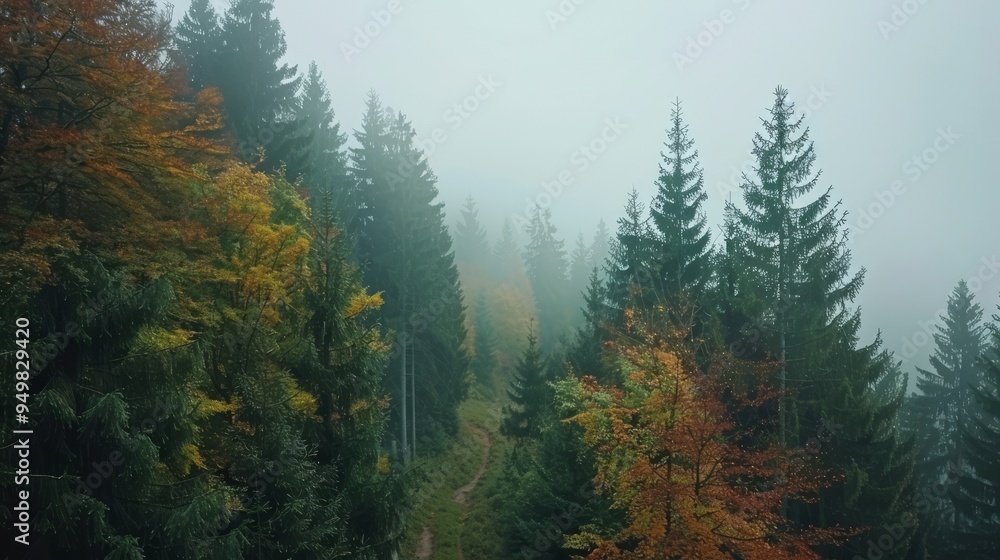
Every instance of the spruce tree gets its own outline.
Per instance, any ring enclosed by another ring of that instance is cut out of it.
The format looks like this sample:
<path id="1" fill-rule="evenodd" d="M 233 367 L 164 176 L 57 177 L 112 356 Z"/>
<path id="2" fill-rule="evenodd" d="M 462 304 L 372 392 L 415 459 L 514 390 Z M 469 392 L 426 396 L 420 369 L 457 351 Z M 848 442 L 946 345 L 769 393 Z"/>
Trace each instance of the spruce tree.
<path id="1" fill-rule="evenodd" d="M 800 522 L 822 526 L 831 525 L 881 527 L 913 509 L 905 498 L 911 484 L 911 451 L 895 432 L 895 417 L 903 397 L 901 389 L 885 398 L 873 389 L 895 373 L 879 338 L 867 346 L 858 346 L 859 312 L 848 307 L 862 285 L 863 271 L 850 275 L 850 253 L 846 246 L 845 215 L 831 198 L 830 188 L 814 199 L 802 201 L 817 185 L 819 176 L 811 171 L 816 155 L 802 116 L 797 116 L 784 88 L 778 87 L 768 119 L 762 119 L 763 131 L 754 137 L 753 151 L 756 161 L 752 174 L 743 175 L 743 208 L 727 204 L 727 271 L 734 308 L 750 319 L 730 341 L 735 345 L 756 345 L 779 364 L 778 388 L 792 394 L 779 398 L 777 440 L 789 448 L 804 445 L 826 421 L 843 425 L 822 456 L 824 466 L 844 478 L 814 504 L 789 504 L 788 515 Z M 823 551 L 835 558 L 849 558 L 863 550 L 866 538 L 877 538 L 877 528 L 851 539 L 845 547 Z M 905 558 L 913 531 L 909 528 L 897 540 L 898 545 L 885 556 Z"/>
<path id="2" fill-rule="evenodd" d="M 517 438 L 537 439 L 541 433 L 543 421 L 551 410 L 553 394 L 548 384 L 549 379 L 546 361 L 542 357 L 537 338 L 531 328 L 527 338 L 527 347 L 517 363 L 507 392 L 512 404 L 505 406 L 501 427 L 503 434 Z"/>
<path id="3" fill-rule="evenodd" d="M 297 75 L 297 67 L 283 62 L 287 47 L 284 33 L 279 22 L 273 16 L 273 0 L 234 0 L 222 20 L 222 35 L 223 43 L 218 60 L 219 73 L 217 85 L 223 97 L 226 114 L 235 137 L 240 155 L 247 162 L 256 162 L 258 150 L 263 149 L 266 157 L 264 163 L 270 170 L 287 165 L 287 174 L 294 179 L 305 171 L 311 134 L 296 117 L 297 94 L 301 85 L 301 77 Z"/>
<path id="4" fill-rule="evenodd" d="M 620 323 L 623 319 L 625 310 L 629 307 L 646 308 L 656 302 L 658 297 L 654 289 L 653 278 L 653 234 L 649 225 L 644 206 L 639 200 L 638 190 L 633 189 L 629 194 L 625 209 L 625 215 L 618 220 L 618 230 L 612 242 L 607 267 L 607 292 L 609 304 L 613 311 L 612 320 Z"/>
<path id="5" fill-rule="evenodd" d="M 219 17 L 210 0 L 193 0 L 189 8 L 177 26 L 175 36 L 175 43 L 187 67 L 191 86 L 195 92 L 211 85 L 216 85 L 220 69 L 219 50 L 223 44 Z"/>
<path id="6" fill-rule="evenodd" d="M 475 358 L 472 364 L 472 368 L 479 382 L 486 387 L 491 387 L 497 363 L 496 353 L 497 349 L 497 340 L 492 318 L 484 293 L 477 298 L 475 309 L 475 335 L 474 339 L 475 349 Z"/>
<path id="7" fill-rule="evenodd" d="M 587 375 L 594 376 L 602 383 L 611 384 L 607 367 L 602 358 L 604 343 L 610 339 L 608 312 L 606 300 L 606 290 L 596 266 L 591 272 L 587 289 L 584 296 L 583 323 L 577 330 L 575 339 L 567 354 L 567 361 L 572 366 L 574 374 L 578 376 Z"/>
<path id="8" fill-rule="evenodd" d="M 354 216 L 355 201 L 351 198 L 353 191 L 350 178 L 347 171 L 346 134 L 342 133 L 331 105 L 330 95 L 325 82 L 315 63 L 311 63 L 305 77 L 296 112 L 296 120 L 302 123 L 313 135 L 303 163 L 303 172 L 310 197 L 315 205 L 327 197 L 334 213 L 333 219 L 338 223 L 348 223 Z"/>
<path id="9" fill-rule="evenodd" d="M 693 140 L 688 135 L 688 127 L 683 123 L 680 102 L 676 101 L 672 110 L 672 122 L 659 170 L 656 195 L 650 207 L 651 220 L 655 238 L 655 262 L 657 291 L 671 304 L 696 302 L 703 294 L 712 274 L 710 236 L 702 206 L 707 197 L 703 187 L 703 178 Z"/>
<path id="10" fill-rule="evenodd" d="M 605 277 L 605 269 L 610 253 L 610 235 L 604 220 L 602 219 L 598 224 L 590 248 L 590 258 L 589 267 L 592 268 L 596 267 L 602 281 Z"/>
<path id="11" fill-rule="evenodd" d="M 481 265 L 486 263 L 490 254 L 490 249 L 485 228 L 481 225 L 478 219 L 479 212 L 473 199 L 470 195 L 466 200 L 465 205 L 461 210 L 462 219 L 457 225 L 455 237 L 455 254 L 457 260 Z"/>
<path id="12" fill-rule="evenodd" d="M 402 427 L 404 395 L 409 408 L 415 403 L 418 436 L 444 441 L 437 435 L 454 434 L 458 427 L 456 408 L 467 392 L 469 360 L 461 346 L 466 337 L 462 292 L 452 251 L 452 239 L 445 223 L 443 206 L 437 199 L 436 178 L 423 155 L 413 144 L 414 131 L 404 115 L 387 113 L 376 95 L 370 94 L 362 129 L 356 133 L 359 146 L 352 149 L 352 174 L 356 183 L 359 212 L 348 228 L 357 241 L 356 250 L 366 283 L 374 290 L 384 293 L 383 317 L 387 326 L 396 331 L 395 351 L 389 366 L 389 385 L 395 397 L 394 418 Z"/>
<path id="13" fill-rule="evenodd" d="M 1000 556 L 1000 465 L 997 451 L 1000 447 L 1000 331 L 995 323 L 991 328 L 993 332 L 992 340 L 979 361 L 982 373 L 980 381 L 973 389 L 975 402 L 966 424 L 962 427 L 964 452 L 963 463 L 958 470 L 957 483 L 948 490 L 955 509 L 955 524 L 949 537 L 956 557 L 983 560 Z M 1000 316 L 994 315 L 994 321 L 1000 321 Z"/>
<path id="14" fill-rule="evenodd" d="M 567 259 L 563 241 L 556 238 L 556 228 L 551 222 L 551 210 L 535 208 L 530 217 L 528 232 L 529 242 L 524 255 L 525 267 L 539 312 L 541 348 L 551 352 L 569 324 L 568 294 Z"/>
<path id="15" fill-rule="evenodd" d="M 982 309 L 976 302 L 965 281 L 960 281 L 948 299 L 946 314 L 934 335 L 936 346 L 930 360 L 932 371 L 918 368 L 917 388 L 921 392 L 912 398 L 912 412 L 911 423 L 918 449 L 917 477 L 922 486 L 931 486 L 945 479 L 953 470 L 967 461 L 962 434 L 974 418 L 976 407 L 975 391 L 981 386 L 982 369 L 978 362 L 984 348 L 985 328 L 982 324 Z M 950 499 L 940 497 L 933 500 L 931 512 L 924 516 L 926 524 L 932 529 L 931 545 L 934 550 L 943 551 L 956 515 Z"/>

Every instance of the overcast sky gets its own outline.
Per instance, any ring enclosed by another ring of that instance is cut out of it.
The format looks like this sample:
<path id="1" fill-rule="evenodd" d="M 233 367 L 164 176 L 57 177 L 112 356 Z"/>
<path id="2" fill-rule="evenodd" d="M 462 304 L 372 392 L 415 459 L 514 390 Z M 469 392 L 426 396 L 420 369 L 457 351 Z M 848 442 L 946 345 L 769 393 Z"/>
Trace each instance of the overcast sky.
<path id="1" fill-rule="evenodd" d="M 807 108 L 823 187 L 832 185 L 856 233 L 852 245 L 855 266 L 868 268 L 860 298 L 866 340 L 882 329 L 886 344 L 912 374 L 914 365 L 925 366 L 932 343 L 923 335 L 959 279 L 969 280 L 989 316 L 994 312 L 1000 290 L 1000 243 L 995 235 L 1000 189 L 995 170 L 1000 149 L 1000 39 L 995 28 L 1000 18 L 1000 3 L 993 0 L 934 0 L 822 2 L 746 0 L 614 2 L 607 0 L 516 0 L 483 3 L 458 0 L 340 0 L 323 3 L 277 0 L 275 14 L 285 28 L 289 61 L 303 70 L 315 59 L 328 82 L 338 118 L 347 132 L 359 128 L 366 91 L 376 89 L 385 104 L 408 115 L 427 149 L 452 223 L 465 196 L 474 195 L 493 238 L 505 216 L 523 215 L 529 200 L 548 205 L 569 248 L 580 230 L 589 237 L 602 217 L 612 228 L 633 185 L 650 200 L 672 100 L 680 98 L 705 171 L 708 216 L 717 234 L 725 198 L 740 200 L 733 172 L 748 161 L 751 141 L 780 83 L 801 108 Z M 568 186 L 551 199 L 543 185 L 561 176 Z M 175 21 L 188 9 L 187 0 L 175 1 Z M 221 12 L 229 1 L 214 1 Z"/>

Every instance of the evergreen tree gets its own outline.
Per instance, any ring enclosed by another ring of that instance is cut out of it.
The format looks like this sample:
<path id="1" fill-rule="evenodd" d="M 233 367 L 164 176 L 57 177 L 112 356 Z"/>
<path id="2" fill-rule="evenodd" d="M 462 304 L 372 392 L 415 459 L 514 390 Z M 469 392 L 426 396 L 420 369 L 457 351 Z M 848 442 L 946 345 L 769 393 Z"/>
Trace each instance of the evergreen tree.
<path id="1" fill-rule="evenodd" d="M 610 384 L 608 368 L 602 359 L 604 343 L 610 339 L 606 291 L 596 266 L 591 273 L 588 287 L 584 295 L 583 324 L 578 328 L 574 342 L 567 355 L 568 363 L 572 366 L 574 374 L 578 376 L 586 375 L 593 376 L 603 383 Z"/>
<path id="2" fill-rule="evenodd" d="M 186 64 L 192 89 L 196 92 L 211 85 L 217 85 L 218 74 L 221 70 L 219 57 L 222 44 L 222 36 L 219 17 L 210 0 L 192 0 L 191 6 L 176 27 L 175 40 L 177 48 Z"/>
<path id="3" fill-rule="evenodd" d="M 623 314 L 628 307 L 637 306 L 643 309 L 656 302 L 657 298 L 653 284 L 653 234 L 649 226 L 644 205 L 638 200 L 639 196 L 637 190 L 633 189 L 630 193 L 625 208 L 625 216 L 618 219 L 618 230 L 612 243 L 607 268 L 607 292 L 609 303 L 614 312 L 613 321 L 623 321 Z"/>
<path id="4" fill-rule="evenodd" d="M 273 0 L 234 0 L 221 21 L 223 45 L 220 51 L 218 66 L 220 70 L 217 85 L 223 97 L 227 117 L 237 142 L 238 150 L 244 160 L 250 162 L 256 161 L 258 150 L 263 149 L 266 157 L 264 164 L 272 170 L 286 164 L 288 176 L 295 178 L 305 172 L 309 145 L 312 135 L 296 117 L 298 92 L 301 85 L 301 77 L 297 75 L 297 68 L 281 61 L 287 50 L 284 33 L 279 23 L 273 16 Z"/>
<path id="5" fill-rule="evenodd" d="M 603 219 L 598 223 L 590 248 L 590 257 L 589 268 L 597 267 L 599 275 L 602 280 L 605 278 L 605 269 L 610 253 L 610 235 Z"/>
<path id="6" fill-rule="evenodd" d="M 527 338 L 527 347 L 518 361 L 507 391 L 511 404 L 504 407 L 504 414 L 500 430 L 506 435 L 518 438 L 537 438 L 541 433 L 542 425 L 546 416 L 551 410 L 553 394 L 548 384 L 549 379 L 546 361 L 542 357 L 537 338 L 531 328 Z"/>
<path id="7" fill-rule="evenodd" d="M 863 271 L 850 276 L 850 254 L 846 246 L 845 215 L 831 199 L 829 189 L 812 201 L 800 202 L 818 184 L 818 175 L 811 172 L 816 155 L 801 116 L 797 118 L 785 90 L 779 87 L 775 93 L 775 102 L 754 141 L 754 177 L 745 175 L 742 188 L 745 209 L 727 204 L 727 274 L 731 274 L 733 306 L 749 319 L 731 339 L 734 347 L 757 346 L 780 365 L 777 383 L 782 393 L 790 389 L 794 395 L 778 398 L 778 440 L 788 448 L 803 445 L 825 421 L 844 425 L 822 457 L 827 468 L 845 477 L 814 504 L 789 504 L 788 516 L 806 524 L 881 527 L 913 509 L 905 498 L 912 482 L 909 448 L 895 433 L 895 417 L 902 398 L 901 388 L 885 398 L 872 389 L 896 373 L 878 338 L 870 345 L 858 347 L 859 312 L 847 309 L 862 284 Z M 823 550 L 832 557 L 852 558 L 878 530 L 852 538 L 845 548 Z M 906 557 L 913 529 L 897 538 L 898 546 L 886 553 L 886 557 Z"/>
<path id="8" fill-rule="evenodd" d="M 592 261 L 591 256 L 591 250 L 586 244 L 582 231 L 578 236 L 573 251 L 569 257 L 569 297 L 576 298 L 585 293 L 588 285 L 590 274 L 593 268 L 589 263 Z M 583 317 L 578 313 L 575 313 L 573 323 L 578 324 Z"/>
<path id="9" fill-rule="evenodd" d="M 461 209 L 462 219 L 457 225 L 455 239 L 455 253 L 458 260 L 471 263 L 485 264 L 490 254 L 490 248 L 487 238 L 487 233 L 478 220 L 478 211 L 474 200 L 470 195 L 466 201 L 465 206 Z"/>
<path id="10" fill-rule="evenodd" d="M 663 159 L 657 184 L 657 193 L 650 208 L 651 219 L 655 237 L 654 265 L 656 270 L 657 291 L 674 305 L 682 301 L 692 303 L 702 296 L 712 273 L 710 239 L 702 204 L 707 198 L 703 185 L 702 171 L 698 163 L 698 151 L 693 149 L 694 142 L 688 135 L 688 127 L 682 121 L 680 102 L 676 100 L 672 113 L 672 126 L 668 131 L 667 152 L 661 154 Z"/>
<path id="11" fill-rule="evenodd" d="M 957 482 L 949 493 L 956 512 L 954 529 L 950 535 L 956 557 L 981 560 L 1000 557 L 1000 465 L 997 460 L 1000 447 L 1000 330 L 993 324 L 993 335 L 991 343 L 979 363 L 982 369 L 982 380 L 974 387 L 975 405 L 968 421 L 963 427 L 964 461 L 959 470 Z M 1000 316 L 994 315 L 994 321 L 1000 321 Z"/>
<path id="12" fill-rule="evenodd" d="M 936 347 L 930 359 L 933 371 L 918 368 L 917 386 L 921 393 L 912 398 L 912 428 L 918 445 L 917 475 L 921 486 L 931 486 L 944 480 L 953 469 L 966 463 L 965 448 L 962 437 L 963 429 L 970 425 L 976 409 L 975 390 L 981 386 L 982 370 L 978 361 L 984 349 L 985 329 L 982 323 L 982 309 L 976 302 L 965 281 L 960 281 L 948 299 L 946 315 L 934 336 Z M 940 551 L 946 546 L 955 512 L 950 499 L 935 499 L 932 510 L 923 518 L 932 531 L 932 547 Z"/>
<path id="13" fill-rule="evenodd" d="M 315 204 L 326 198 L 335 214 L 332 218 L 338 223 L 348 223 L 354 216 L 351 181 L 347 171 L 346 134 L 342 133 L 332 108 L 328 89 L 316 64 L 311 62 L 305 78 L 296 112 L 296 120 L 302 123 L 313 135 L 303 162 L 303 170 L 310 197 Z"/>
<path id="14" fill-rule="evenodd" d="M 541 347 L 548 351 L 553 349 L 567 327 L 570 313 L 567 306 L 568 294 L 567 260 L 563 241 L 555 238 L 556 230 L 551 221 L 551 211 L 536 208 L 530 217 L 528 233 L 529 242 L 525 252 L 524 263 L 539 312 Z"/>
<path id="15" fill-rule="evenodd" d="M 485 295 L 481 294 L 476 303 L 475 310 L 475 358 L 472 364 L 473 371 L 481 384 L 488 387 L 492 385 L 494 372 L 497 365 L 496 353 L 497 349 L 496 333 Z"/>
<path id="16" fill-rule="evenodd" d="M 442 204 L 437 201 L 436 179 L 422 153 L 413 144 L 414 131 L 403 115 L 386 113 L 376 95 L 370 94 L 362 129 L 356 133 L 359 147 L 351 149 L 353 174 L 359 203 L 357 218 L 348 227 L 357 241 L 356 249 L 366 282 L 375 290 L 383 292 L 386 302 L 382 312 L 387 325 L 395 330 L 397 339 L 389 370 L 400 374 L 388 376 L 397 407 L 393 412 L 402 427 L 404 395 L 409 406 L 415 405 L 418 436 L 431 437 L 443 432 L 454 434 L 458 427 L 456 408 L 467 392 L 469 361 L 462 347 L 466 337 L 462 292 L 452 251 L 452 240 L 447 228 Z"/>

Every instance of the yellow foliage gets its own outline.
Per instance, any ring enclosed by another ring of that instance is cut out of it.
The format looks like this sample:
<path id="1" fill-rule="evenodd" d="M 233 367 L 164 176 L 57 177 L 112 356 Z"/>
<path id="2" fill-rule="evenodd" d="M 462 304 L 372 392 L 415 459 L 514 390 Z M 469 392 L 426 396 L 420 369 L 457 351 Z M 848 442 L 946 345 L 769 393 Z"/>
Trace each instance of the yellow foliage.
<path id="1" fill-rule="evenodd" d="M 382 297 L 382 292 L 378 292 L 374 294 L 369 295 L 363 290 L 353 296 L 347 308 L 346 313 L 346 318 L 352 318 L 369 309 L 378 309 L 383 305 L 384 301 Z"/>
<path id="2" fill-rule="evenodd" d="M 391 471 L 389 459 L 387 454 L 379 454 L 376 467 L 378 472 L 381 474 L 387 474 Z"/>

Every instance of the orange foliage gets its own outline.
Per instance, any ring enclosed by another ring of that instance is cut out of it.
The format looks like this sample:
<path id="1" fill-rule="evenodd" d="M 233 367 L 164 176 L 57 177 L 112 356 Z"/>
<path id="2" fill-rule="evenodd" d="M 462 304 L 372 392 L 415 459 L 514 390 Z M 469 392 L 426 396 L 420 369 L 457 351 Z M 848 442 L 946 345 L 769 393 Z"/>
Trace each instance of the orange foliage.
<path id="1" fill-rule="evenodd" d="M 585 442 L 597 452 L 599 472 L 596 482 L 600 491 L 614 499 L 615 507 L 626 510 L 628 524 L 614 536 L 580 533 L 566 541 L 572 546 L 591 550 L 588 560 L 635 559 L 767 559 L 819 558 L 810 546 L 834 542 L 846 533 L 839 530 L 794 527 L 780 514 L 783 500 L 810 500 L 829 482 L 814 469 L 810 460 L 771 444 L 750 449 L 733 442 L 749 440 L 736 433 L 737 427 L 722 398 L 723 369 L 733 366 L 722 362 L 706 375 L 699 371 L 683 332 L 664 335 L 638 334 L 639 338 L 618 342 L 618 355 L 627 376 L 621 387 L 602 387 L 591 377 L 584 378 L 568 391 L 576 396 L 581 412 L 569 420 L 585 428 Z M 764 391 L 743 399 L 743 407 L 761 407 L 777 395 Z"/>

